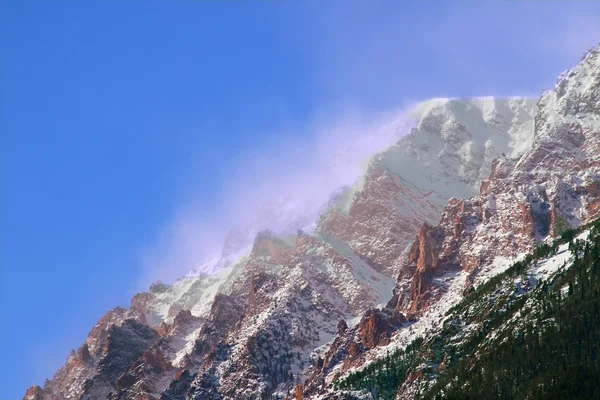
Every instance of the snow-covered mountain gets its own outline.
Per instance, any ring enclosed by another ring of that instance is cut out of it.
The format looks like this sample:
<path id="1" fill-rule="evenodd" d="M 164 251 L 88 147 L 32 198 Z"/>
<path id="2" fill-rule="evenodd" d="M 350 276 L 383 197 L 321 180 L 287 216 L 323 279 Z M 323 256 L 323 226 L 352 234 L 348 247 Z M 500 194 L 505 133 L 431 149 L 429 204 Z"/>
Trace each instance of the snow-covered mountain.
<path id="1" fill-rule="evenodd" d="M 483 179 L 488 176 L 493 160 L 503 154 L 514 156 L 520 155 L 532 141 L 535 100 L 515 98 L 509 99 L 497 99 L 489 97 L 472 99 L 435 99 L 423 103 L 412 112 L 419 122 L 411 132 L 396 144 L 373 157 L 362 184 L 354 188 L 354 192 L 346 196 L 347 202 L 325 214 L 318 225 L 322 230 L 345 242 L 365 260 L 383 273 L 395 276 L 403 260 L 402 254 L 412 242 L 417 228 L 424 222 L 437 223 L 448 200 L 453 197 L 467 198 L 476 194 Z"/>
<path id="2" fill-rule="evenodd" d="M 539 101 L 531 147 L 518 157 L 503 156 L 493 161 L 489 178 L 482 181 L 479 195 L 467 199 L 451 198 L 437 225 L 422 224 L 407 256 L 401 265 L 393 296 L 384 309 L 367 314 L 354 329 L 335 339 L 322 364 L 309 381 L 308 393 L 320 393 L 341 375 L 398 348 L 404 348 L 417 337 L 429 337 L 438 332 L 446 312 L 470 292 L 471 288 L 483 284 L 542 243 L 550 241 L 566 229 L 576 227 L 600 217 L 600 50 L 596 48 L 589 51 L 578 65 L 560 76 L 554 89 L 544 93 Z M 398 314 L 406 316 L 408 323 L 397 324 Z"/>
<path id="3" fill-rule="evenodd" d="M 68 399 L 209 399 L 303 398 L 352 398 L 350 394 L 334 390 L 333 381 L 394 349 L 408 344 L 413 338 L 434 332 L 443 313 L 459 301 L 472 285 L 479 285 L 501 271 L 514 259 L 569 227 L 574 227 L 600 216 L 600 50 L 594 49 L 572 70 L 562 75 L 554 89 L 545 93 L 539 101 L 517 98 L 436 99 L 422 103 L 412 113 L 418 124 L 393 146 L 373 156 L 362 180 L 333 194 L 314 228 L 294 234 L 257 233 L 249 244 L 246 231 L 231 233 L 220 256 L 172 284 L 155 283 L 148 292 L 135 295 L 128 310 L 117 308 L 108 312 L 91 331 L 85 343 L 70 355 L 66 363 L 44 387 L 32 386 L 24 397 L 29 400 Z"/>

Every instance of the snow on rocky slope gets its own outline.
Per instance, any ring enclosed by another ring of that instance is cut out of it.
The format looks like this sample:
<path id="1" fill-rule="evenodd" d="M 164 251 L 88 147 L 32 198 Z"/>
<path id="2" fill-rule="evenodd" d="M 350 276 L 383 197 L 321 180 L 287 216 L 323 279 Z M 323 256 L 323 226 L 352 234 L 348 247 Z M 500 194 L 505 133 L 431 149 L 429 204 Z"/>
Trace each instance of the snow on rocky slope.
<path id="1" fill-rule="evenodd" d="M 511 191 L 507 168 L 531 157 L 531 149 L 548 148 L 540 143 L 540 118 L 563 104 L 568 111 L 577 106 L 554 97 L 542 102 L 538 112 L 534 101 L 516 98 L 434 99 L 415 108 L 416 127 L 392 147 L 372 157 L 362 182 L 335 194 L 313 230 L 286 237 L 267 232 L 257 233 L 253 243 L 247 243 L 244 234 L 231 237 L 221 255 L 194 272 L 169 285 L 158 283 L 133 298 L 130 309 L 113 309 L 94 327 L 84 345 L 70 356 L 65 366 L 43 386 L 28 389 L 26 399 L 203 399 L 208 398 L 251 399 L 272 395 L 286 396 L 315 375 L 330 379 L 329 372 L 356 367 L 369 357 L 367 349 L 394 342 L 403 343 L 403 326 L 410 322 L 415 330 L 435 324 L 436 315 L 423 313 L 424 309 L 444 311 L 454 300 L 438 302 L 445 294 L 463 291 L 466 276 L 473 280 L 474 271 L 483 270 L 488 261 L 473 263 L 481 246 L 494 239 L 505 256 L 524 250 L 551 231 L 523 231 L 524 242 L 509 248 L 512 205 L 504 205 L 503 196 Z M 546 190 L 554 198 L 570 191 L 574 180 L 587 192 L 553 202 L 554 226 L 560 217 L 575 226 L 594 212 L 588 184 L 596 179 L 584 163 L 578 173 Z M 590 135 L 584 132 L 574 156 L 582 163 L 593 159 L 594 145 L 586 137 L 594 134 L 594 109 L 585 88 L 594 86 L 594 71 L 591 67 L 590 78 L 582 79 L 579 104 L 577 112 L 586 114 L 582 130 L 593 129 Z M 445 208 L 449 198 L 468 198 L 477 194 L 481 185 L 484 194 L 495 190 L 495 198 L 486 197 L 488 214 L 482 212 L 481 200 L 454 200 Z M 473 231 L 484 230 L 483 217 L 495 220 L 494 232 L 507 238 L 470 236 Z M 437 224 L 442 217 L 442 227 L 420 230 L 417 251 L 411 244 L 422 223 Z M 381 312 L 369 310 L 388 301 L 395 284 L 393 304 Z M 455 261 L 440 265 L 430 263 L 446 252 Z M 470 243 L 468 248 L 453 243 L 455 233 Z M 574 92 L 572 85 L 564 85 L 565 94 Z M 546 209 L 531 203 L 526 210 Z M 563 124 L 561 117 L 552 116 L 554 124 Z M 503 178 L 506 182 L 503 187 L 494 187 Z M 533 117 L 537 111 L 535 139 Z M 551 128 L 545 129 L 548 136 L 554 138 Z M 517 170 L 525 172 L 529 163 Z M 336 355 L 323 361 L 327 353 Z M 439 268 L 443 273 L 428 273 Z"/>
<path id="2" fill-rule="evenodd" d="M 591 247 L 597 244 L 600 237 L 600 219 L 596 221 L 574 237 L 564 236 L 556 240 L 551 246 L 541 247 L 518 262 L 509 264 L 505 271 L 478 287 L 471 296 L 464 298 L 454 307 L 446 311 L 440 323 L 436 325 L 436 332 L 425 348 L 448 349 L 441 359 L 432 352 L 426 350 L 424 359 L 421 364 L 426 372 L 419 379 L 414 372 L 402 385 L 396 394 L 397 399 L 413 398 L 418 391 L 422 393 L 439 379 L 451 365 L 449 354 L 457 348 L 472 348 L 472 356 L 479 358 L 495 349 L 510 337 L 521 336 L 528 326 L 551 324 L 556 320 L 550 317 L 545 320 L 542 316 L 552 298 L 558 292 L 565 297 L 569 295 L 569 276 L 573 274 L 570 270 L 582 255 L 586 246 Z"/>
<path id="3" fill-rule="evenodd" d="M 438 329 L 446 311 L 461 300 L 471 287 L 485 282 L 541 243 L 550 241 L 566 228 L 579 226 L 600 216 L 600 47 L 589 50 L 578 65 L 560 76 L 554 89 L 544 93 L 538 103 L 532 144 L 521 154 L 509 152 L 493 161 L 489 178 L 482 180 L 479 195 L 466 199 L 453 198 L 449 201 L 437 225 L 424 224 L 418 232 L 407 257 L 398 268 L 399 273 L 393 297 L 384 309 L 368 312 L 357 326 L 336 338 L 305 384 L 305 397 L 319 396 L 332 390 L 331 382 L 351 370 L 358 368 L 396 348 L 405 346 L 417 336 L 428 337 Z M 406 316 L 406 322 L 398 321 L 398 313 Z M 542 265 L 537 272 L 547 272 Z"/>
<path id="4" fill-rule="evenodd" d="M 424 221 L 433 224 L 438 222 L 444 207 L 450 197 L 467 198 L 476 194 L 483 179 L 489 175 L 492 160 L 503 154 L 514 156 L 520 155 L 531 142 L 533 134 L 533 118 L 536 108 L 534 100 L 516 98 L 498 99 L 489 97 L 472 99 L 435 99 L 423 103 L 411 113 L 419 122 L 413 130 L 395 145 L 373 157 L 362 183 L 353 188 L 353 192 L 345 197 L 348 201 L 330 209 L 319 222 L 320 229 L 345 242 L 364 259 L 383 273 L 395 276 L 403 260 L 402 255 L 411 243 L 418 228 Z"/>

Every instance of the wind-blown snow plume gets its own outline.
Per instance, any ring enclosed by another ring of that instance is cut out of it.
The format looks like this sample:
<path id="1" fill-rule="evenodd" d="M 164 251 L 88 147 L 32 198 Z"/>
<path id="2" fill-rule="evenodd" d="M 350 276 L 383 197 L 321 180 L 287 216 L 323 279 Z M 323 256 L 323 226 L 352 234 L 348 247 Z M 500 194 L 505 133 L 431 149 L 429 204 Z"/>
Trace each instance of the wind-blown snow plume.
<path id="1" fill-rule="evenodd" d="M 388 147 L 410 131 L 417 121 L 408 114 L 411 105 L 398 111 L 380 113 L 371 115 L 355 110 L 350 110 L 341 117 L 322 116 L 301 134 L 281 135 L 280 139 L 256 150 L 250 151 L 233 161 L 233 173 L 219 199 L 218 212 L 209 218 L 203 217 L 204 211 L 193 206 L 181 210 L 158 236 L 158 244 L 143 252 L 144 274 L 140 283 L 141 289 L 156 279 L 169 281 L 179 277 L 209 260 L 218 260 L 228 233 L 233 230 L 237 235 L 233 250 L 240 250 L 249 245 L 257 232 L 267 229 L 282 234 L 295 233 L 297 229 L 309 229 L 324 208 L 338 189 L 359 183 L 360 179 L 371 156 Z M 334 121 L 325 124 L 321 120 Z"/>
<path id="2" fill-rule="evenodd" d="M 458 4 L 440 5 L 443 17 L 432 14 L 430 22 L 410 27 L 412 35 L 407 39 L 404 24 L 399 24 L 403 11 L 384 6 L 366 7 L 360 2 L 333 3 L 328 5 L 310 21 L 314 33 L 300 39 L 297 34 L 299 24 L 307 24 L 307 18 L 287 19 L 282 33 L 296 49 L 305 49 L 310 67 L 317 72 L 321 92 L 315 95 L 325 96 L 328 104 L 358 103 L 380 110 L 399 101 L 406 92 L 413 97 L 429 97 L 452 94 L 461 96 L 493 93 L 497 95 L 537 95 L 552 82 L 529 83 L 530 73 L 513 74 L 512 66 L 518 64 L 541 70 L 548 62 L 548 56 L 556 63 L 562 59 L 569 66 L 585 46 L 594 45 L 600 27 L 593 17 L 596 7 L 584 1 L 565 10 L 560 4 L 542 9 L 533 4 Z M 259 230 L 289 231 L 312 224 L 320 208 L 328 202 L 333 191 L 345 185 L 351 185 L 359 178 L 366 158 L 388 146 L 410 130 L 403 112 L 360 112 L 351 108 L 340 115 L 324 114 L 301 132 L 282 132 L 279 140 L 261 145 L 234 160 L 229 181 L 218 199 L 219 205 L 208 219 L 205 211 L 194 207 L 194 195 L 179 211 L 143 252 L 142 288 L 155 279 L 171 280 L 187 272 L 206 257 L 219 256 L 224 239 L 232 228 L 240 229 L 237 244 L 245 243 Z M 515 93 L 506 90 L 525 83 L 519 81 L 521 76 L 528 78 L 526 92 Z M 416 58 L 430 60 L 431 69 L 423 72 L 421 64 L 410 61 Z M 429 86 L 430 74 L 435 74 L 442 85 Z M 501 38 L 484 34 L 490 30 L 502 32 Z M 473 15 L 471 24 L 463 24 L 465 15 Z M 532 31 L 544 33 L 522 41 Z M 328 18 L 334 12 L 346 18 Z M 374 27 L 364 21 L 378 21 Z M 201 186 L 200 182 L 192 182 L 190 186 Z M 413 65 L 415 70 L 400 68 Z M 548 75 L 552 79 L 559 70 Z M 296 16 L 305 14 L 296 9 Z"/>

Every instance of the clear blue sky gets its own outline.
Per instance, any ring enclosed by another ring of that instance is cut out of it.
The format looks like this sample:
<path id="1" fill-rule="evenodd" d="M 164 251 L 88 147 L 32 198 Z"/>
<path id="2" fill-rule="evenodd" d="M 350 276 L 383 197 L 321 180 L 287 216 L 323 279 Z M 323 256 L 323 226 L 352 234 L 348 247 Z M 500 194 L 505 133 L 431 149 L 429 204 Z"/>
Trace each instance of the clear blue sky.
<path id="1" fill-rule="evenodd" d="M 217 212 L 225 183 L 236 179 L 235 161 L 249 148 L 257 149 L 281 138 L 282 127 L 294 126 L 298 135 L 310 135 L 307 122 L 319 115 L 333 115 L 352 106 L 367 113 L 428 97 L 486 95 L 536 95 L 553 85 L 559 72 L 575 64 L 586 47 L 598 43 L 599 2 L 585 1 L 580 3 L 535 1 L 475 2 L 401 2 L 265 0 L 216 1 L 88 0 L 0 0 L 1 255 L 0 398 L 20 399 L 29 385 L 42 383 L 64 362 L 70 349 L 78 347 L 103 313 L 116 305 L 127 306 L 144 266 L 140 256 L 141 249 L 160 245 L 160 234 L 185 203 L 193 203 L 207 214 Z"/>

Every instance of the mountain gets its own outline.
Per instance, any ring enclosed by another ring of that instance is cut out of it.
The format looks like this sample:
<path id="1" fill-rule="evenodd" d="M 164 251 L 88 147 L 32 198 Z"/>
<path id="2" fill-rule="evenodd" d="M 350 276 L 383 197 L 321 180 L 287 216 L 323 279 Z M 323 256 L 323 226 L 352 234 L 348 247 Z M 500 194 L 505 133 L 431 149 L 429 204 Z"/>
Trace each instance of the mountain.
<path id="1" fill-rule="evenodd" d="M 353 377 L 389 359 L 386 370 L 406 370 L 397 376 L 390 393 L 406 399 L 426 391 L 425 384 L 435 384 L 442 363 L 427 360 L 420 355 L 445 328 L 449 309 L 483 294 L 482 288 L 497 275 L 511 271 L 510 266 L 540 245 L 600 216 L 600 52 L 598 48 L 589 51 L 577 66 L 560 77 L 555 88 L 543 94 L 539 101 L 516 98 L 436 99 L 422 103 L 412 113 L 417 125 L 394 145 L 372 157 L 362 181 L 333 194 L 313 229 L 290 234 L 261 231 L 248 243 L 246 229 L 230 235 L 221 256 L 172 284 L 157 283 L 133 298 L 129 309 L 113 308 L 94 327 L 83 345 L 69 356 L 66 363 L 44 387 L 32 386 L 24 399 L 164 399 L 349 398 L 372 396 L 373 392 L 352 382 Z M 425 360 L 426 365 L 417 371 L 414 360 Z M 452 357 L 445 364 L 450 372 L 455 365 Z M 483 311 L 472 320 L 486 321 Z"/>
<path id="2" fill-rule="evenodd" d="M 473 99 L 436 99 L 423 103 L 411 113 L 418 121 L 417 127 L 395 145 L 372 158 L 362 184 L 355 188 L 356 192 L 348 203 L 327 213 L 318 224 L 321 230 L 345 242 L 358 254 L 382 273 L 396 275 L 402 260 L 402 254 L 412 242 L 418 226 L 425 222 L 432 224 L 437 223 L 448 200 L 453 197 L 466 198 L 476 194 L 483 179 L 489 175 L 492 160 L 503 154 L 518 156 L 531 144 L 533 129 L 533 115 L 536 109 L 534 100 L 515 98 L 502 100 L 489 97 Z"/>
<path id="3" fill-rule="evenodd" d="M 368 365 L 339 379 L 333 384 L 334 388 L 346 398 L 417 398 L 421 399 L 446 398 L 454 399 L 473 398 L 577 398 L 586 399 L 597 398 L 600 393 L 597 377 L 599 372 L 597 363 L 600 299 L 598 288 L 600 275 L 600 219 L 579 229 L 567 230 L 550 245 L 543 245 L 482 285 L 445 312 L 438 328 L 428 338 L 418 337 L 407 346 L 391 351 Z"/>
<path id="4" fill-rule="evenodd" d="M 335 339 L 320 368 L 315 368 L 307 388 L 307 393 L 319 393 L 345 374 L 385 355 L 408 346 L 417 338 L 432 338 L 440 331 L 447 311 L 465 297 L 474 296 L 473 289 L 484 284 L 543 243 L 548 243 L 568 229 L 576 227 L 600 217 L 600 61 L 599 48 L 589 50 L 578 65 L 560 76 L 554 89 L 544 93 L 538 102 L 531 147 L 518 157 L 501 157 L 493 161 L 489 178 L 481 182 L 480 194 L 466 200 L 454 198 L 449 201 L 437 226 L 425 224 L 419 229 L 408 256 L 400 267 L 392 298 L 382 310 L 373 310 L 352 330 Z M 398 313 L 406 316 L 408 323 L 396 324 Z"/>

